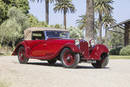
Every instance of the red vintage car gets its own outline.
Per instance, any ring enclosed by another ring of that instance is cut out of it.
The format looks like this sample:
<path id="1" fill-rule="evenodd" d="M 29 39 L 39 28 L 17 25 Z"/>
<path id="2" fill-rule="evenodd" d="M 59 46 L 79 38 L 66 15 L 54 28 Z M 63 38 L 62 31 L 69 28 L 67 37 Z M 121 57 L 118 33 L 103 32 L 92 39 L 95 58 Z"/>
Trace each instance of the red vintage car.
<path id="1" fill-rule="evenodd" d="M 105 45 L 99 44 L 92 45 L 92 41 L 88 42 L 82 39 L 70 39 L 69 37 L 69 33 L 68 31 L 63 29 L 45 28 L 29 28 L 24 31 L 24 40 L 17 45 L 12 55 L 18 55 L 18 59 L 21 64 L 25 64 L 28 63 L 29 59 L 35 59 L 44 60 L 48 61 L 49 64 L 55 64 L 57 60 L 60 60 L 63 66 L 67 68 L 74 68 L 76 67 L 78 63 L 85 62 L 91 63 L 95 68 L 101 68 L 105 67 L 108 63 L 108 53 L 109 53 L 108 49 Z"/>

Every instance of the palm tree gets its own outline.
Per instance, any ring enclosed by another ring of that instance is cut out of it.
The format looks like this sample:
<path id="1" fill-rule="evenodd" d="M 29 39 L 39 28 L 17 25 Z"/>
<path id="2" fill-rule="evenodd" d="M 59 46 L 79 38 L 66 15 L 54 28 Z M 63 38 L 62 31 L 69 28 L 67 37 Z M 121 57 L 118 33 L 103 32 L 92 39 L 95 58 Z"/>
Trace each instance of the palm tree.
<path id="1" fill-rule="evenodd" d="M 78 17 L 80 17 L 80 19 L 76 20 L 79 26 L 77 26 L 81 29 L 84 29 L 86 26 L 86 21 L 87 19 L 86 15 L 82 15 Z"/>
<path id="2" fill-rule="evenodd" d="M 47 24 L 49 24 L 49 2 L 53 2 L 56 1 L 56 2 L 60 0 L 45 0 L 43 1 L 45 1 L 45 15 L 46 13 L 45 19 Z M 30 0 L 33 1 L 42 2 L 43 0 L 34 0 Z"/>
<path id="3" fill-rule="evenodd" d="M 55 5 L 54 10 L 55 12 L 59 12 L 59 11 L 63 12 L 64 16 L 64 26 L 66 30 L 66 17 L 68 12 L 74 13 L 75 12 L 75 8 L 73 4 L 72 5 L 72 0 L 59 0 Z"/>
<path id="4" fill-rule="evenodd" d="M 108 42 L 107 41 L 107 30 L 108 32 L 107 28 L 108 28 L 115 24 L 115 19 L 110 15 L 107 15 L 103 16 L 103 25 L 105 29 L 105 42 Z M 106 44 L 107 44 L 108 43 L 106 43 Z"/>
<path id="5" fill-rule="evenodd" d="M 86 38 L 87 36 L 86 40 L 88 41 L 93 38 L 94 38 L 94 1 L 92 0 L 86 0 L 86 11 L 87 9 L 86 13 L 87 11 L 86 16 L 87 20 L 86 21 Z"/>
<path id="6" fill-rule="evenodd" d="M 98 24 L 99 28 L 100 34 L 99 32 L 100 36 L 100 42 L 102 42 L 102 34 L 103 20 L 103 16 L 106 15 L 111 15 L 113 7 L 112 8 L 111 3 L 114 1 L 110 0 L 94 0 L 95 2 L 95 11 L 99 16 L 98 15 L 99 25 Z"/>

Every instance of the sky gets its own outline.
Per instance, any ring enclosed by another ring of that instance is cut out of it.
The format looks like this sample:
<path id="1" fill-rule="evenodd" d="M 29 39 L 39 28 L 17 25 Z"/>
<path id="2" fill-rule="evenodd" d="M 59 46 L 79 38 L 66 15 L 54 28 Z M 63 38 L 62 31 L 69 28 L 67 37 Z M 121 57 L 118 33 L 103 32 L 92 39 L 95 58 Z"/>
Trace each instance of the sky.
<path id="1" fill-rule="evenodd" d="M 124 20 L 130 19 L 130 0 L 112 0 L 114 1 L 112 5 L 112 6 L 114 9 L 112 14 L 114 19 L 115 19 L 117 23 L 118 23 L 122 21 L 126 21 Z M 76 11 L 75 13 L 68 13 L 67 16 L 67 27 L 71 26 L 75 26 L 76 27 L 78 25 L 76 21 L 78 18 L 79 20 L 79 16 L 84 15 L 86 12 L 86 0 L 73 0 L 73 4 L 75 5 Z M 39 21 L 45 21 L 45 5 L 44 0 L 43 1 L 43 2 L 38 3 L 30 2 L 30 0 L 29 0 L 29 4 L 30 8 L 29 12 L 35 16 Z M 52 25 L 59 24 L 63 24 L 63 14 L 61 12 L 57 13 L 54 13 L 53 8 L 54 8 L 54 4 L 50 4 L 50 6 L 49 13 L 50 11 L 49 19 L 50 17 L 49 22 L 49 24 Z"/>

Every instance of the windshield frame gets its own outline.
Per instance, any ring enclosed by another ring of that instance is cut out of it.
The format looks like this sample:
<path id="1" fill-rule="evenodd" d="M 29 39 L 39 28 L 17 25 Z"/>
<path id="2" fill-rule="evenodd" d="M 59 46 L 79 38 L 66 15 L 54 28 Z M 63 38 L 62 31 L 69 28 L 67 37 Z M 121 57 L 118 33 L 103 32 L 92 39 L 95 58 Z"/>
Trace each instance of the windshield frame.
<path id="1" fill-rule="evenodd" d="M 47 30 L 43 32 L 45 33 L 44 34 L 47 41 L 48 38 L 58 38 L 69 39 L 70 38 L 70 34 L 69 31 L 64 31 L 52 30 Z M 59 37 L 48 37 L 47 33 L 48 31 L 57 32 L 64 32 L 68 33 L 68 37 L 67 38 Z"/>

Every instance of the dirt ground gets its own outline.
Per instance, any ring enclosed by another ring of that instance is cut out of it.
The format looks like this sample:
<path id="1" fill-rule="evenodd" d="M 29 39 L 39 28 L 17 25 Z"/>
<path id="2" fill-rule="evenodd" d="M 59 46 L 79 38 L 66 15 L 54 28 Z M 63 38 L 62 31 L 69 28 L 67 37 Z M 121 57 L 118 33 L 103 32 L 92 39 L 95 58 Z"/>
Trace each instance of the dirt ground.
<path id="1" fill-rule="evenodd" d="M 91 64 L 83 63 L 79 64 L 77 69 L 69 69 L 63 68 L 59 61 L 55 66 L 51 66 L 44 61 L 35 60 L 31 60 L 30 59 L 29 64 L 19 64 L 16 56 L 0 56 L 0 81 L 4 81 L 10 87 L 130 87 L 130 60 L 125 60 L 121 59 L 117 60 L 117 59 L 110 60 L 110 61 L 107 67 L 103 69 L 96 69 L 91 66 Z"/>

